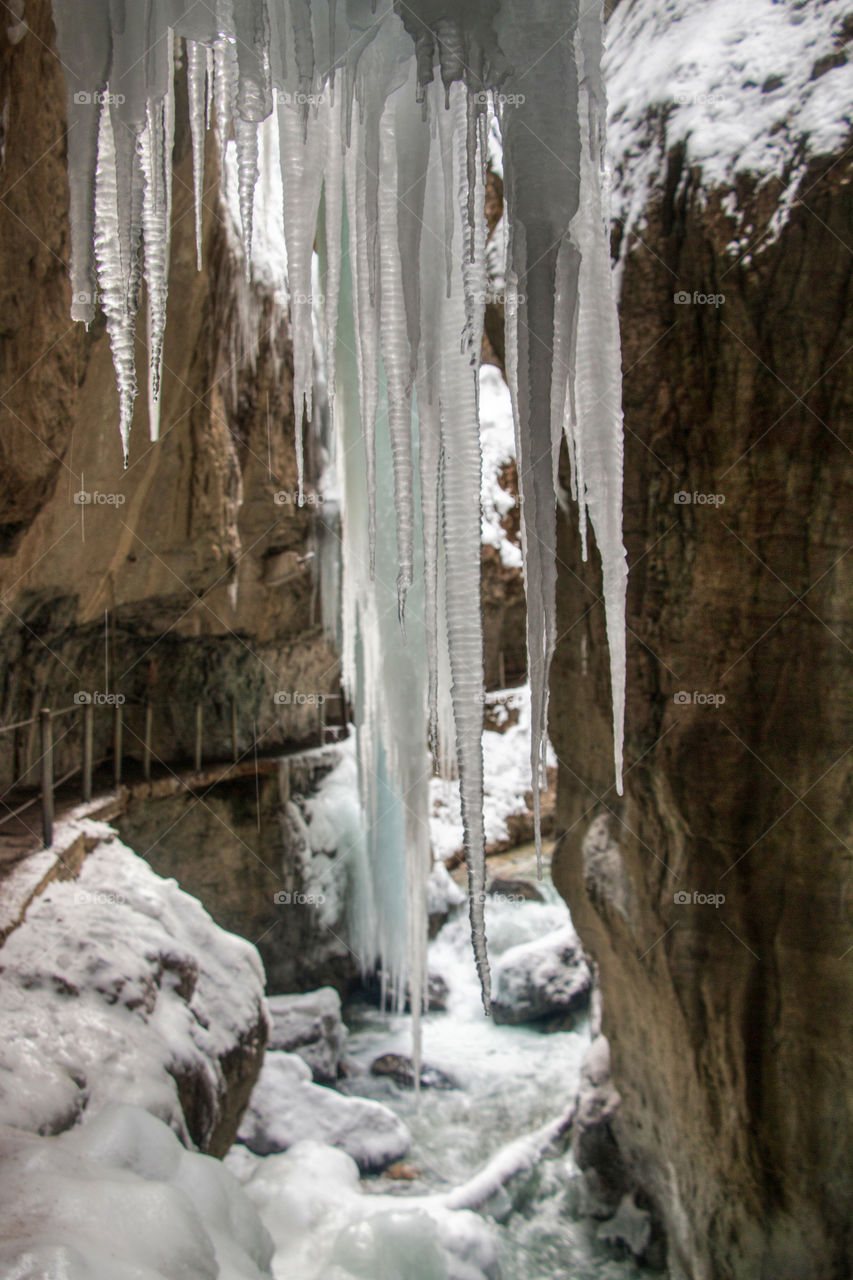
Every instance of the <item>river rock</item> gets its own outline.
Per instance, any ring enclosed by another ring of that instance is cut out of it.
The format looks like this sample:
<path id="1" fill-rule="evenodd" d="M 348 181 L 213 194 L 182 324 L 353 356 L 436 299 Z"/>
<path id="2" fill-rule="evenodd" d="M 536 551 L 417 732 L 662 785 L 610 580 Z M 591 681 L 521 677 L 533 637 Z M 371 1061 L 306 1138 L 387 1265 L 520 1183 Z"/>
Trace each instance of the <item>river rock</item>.
<path id="1" fill-rule="evenodd" d="M 487 891 L 489 895 L 542 903 L 546 900 L 538 887 L 531 881 L 519 878 L 495 877 L 490 883 Z"/>
<path id="2" fill-rule="evenodd" d="M 591 975 L 579 940 L 572 926 L 566 925 L 537 940 L 513 947 L 506 951 L 495 966 L 493 984 L 492 1015 L 496 1023 L 515 1024 L 551 1019 L 579 1012 L 588 1004 L 591 990 Z"/>
<path id="3" fill-rule="evenodd" d="M 273 996 L 267 1000 L 270 1019 L 268 1049 L 298 1054 L 311 1069 L 314 1082 L 322 1084 L 334 1083 L 339 1073 L 341 1061 L 346 1045 L 347 1032 L 342 1020 L 340 995 L 333 988 L 326 987 L 303 994 Z"/>
<path id="4" fill-rule="evenodd" d="M 342 1150 L 354 1159 L 363 1173 L 379 1172 L 403 1158 L 411 1142 L 408 1129 L 391 1110 L 380 1103 L 357 1097 L 348 1097 L 332 1089 L 312 1083 L 311 1069 L 299 1055 L 273 1051 L 268 1053 L 237 1138 L 258 1155 L 267 1155 L 285 1151 L 301 1140 L 310 1138 Z"/>
<path id="5" fill-rule="evenodd" d="M 375 1059 L 371 1066 L 371 1072 L 374 1076 L 388 1077 L 401 1087 L 414 1089 L 415 1075 L 413 1063 L 407 1055 L 396 1053 L 386 1053 Z M 459 1088 L 458 1083 L 453 1077 L 437 1068 L 422 1063 L 420 1075 L 420 1087 L 448 1090 Z"/>
<path id="6" fill-rule="evenodd" d="M 449 992 L 448 984 L 440 973 L 430 971 L 427 978 L 428 1002 L 430 1011 L 442 1011 L 446 1009 Z M 382 991 L 381 974 L 378 970 L 363 978 L 362 988 L 363 994 L 369 999 L 377 1004 L 381 1003 Z M 410 992 L 407 984 L 404 1008 L 407 1012 L 411 1009 Z"/>

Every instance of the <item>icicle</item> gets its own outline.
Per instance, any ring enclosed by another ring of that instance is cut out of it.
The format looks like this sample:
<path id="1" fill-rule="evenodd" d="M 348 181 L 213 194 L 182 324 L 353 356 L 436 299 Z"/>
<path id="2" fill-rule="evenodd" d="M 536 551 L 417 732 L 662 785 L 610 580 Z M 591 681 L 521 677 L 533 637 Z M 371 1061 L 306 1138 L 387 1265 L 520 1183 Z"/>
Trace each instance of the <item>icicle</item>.
<path id="1" fill-rule="evenodd" d="M 482 628 L 480 586 L 481 546 L 481 512 L 480 508 L 481 462 L 475 371 L 457 343 L 466 321 L 463 292 L 457 279 L 444 303 L 441 330 L 441 436 L 445 458 L 442 515 L 446 561 L 446 614 L 462 810 L 468 878 L 473 948 L 486 1012 L 490 1009 L 490 981 L 484 922 L 485 884 L 482 735 L 484 697 Z M 450 92 L 454 111 L 440 117 L 440 143 L 443 156 L 452 151 L 453 121 L 464 117 L 464 87 L 454 84 Z M 457 208 L 453 226 L 454 256 L 461 250 L 461 222 Z"/>
<path id="2" fill-rule="evenodd" d="M 139 141 L 140 161 L 145 181 L 142 210 L 142 221 L 144 245 L 144 270 L 147 293 L 149 363 L 149 415 L 151 440 L 159 437 L 159 398 L 168 288 L 169 244 L 171 221 L 171 161 L 174 126 L 174 105 L 170 81 L 169 91 L 159 100 L 148 103 L 145 127 Z M 171 62 L 171 35 L 169 41 L 169 58 Z"/>
<path id="3" fill-rule="evenodd" d="M 584 471 L 583 501 L 588 509 L 601 559 L 607 635 L 610 652 L 614 763 L 617 791 L 622 794 L 626 651 L 624 622 L 627 581 L 627 567 L 621 528 L 621 511 L 623 480 L 623 453 L 620 344 L 617 311 L 612 285 L 609 228 L 602 201 L 602 142 L 604 105 L 599 62 L 602 32 L 600 11 L 594 8 L 583 15 L 578 40 L 583 65 L 580 119 L 582 184 L 587 194 L 572 225 L 580 248 L 580 312 L 578 329 L 576 387 L 577 418 Z"/>
<path id="4" fill-rule="evenodd" d="M 334 385 L 339 289 L 346 332 L 338 350 L 357 362 L 358 396 L 330 385 L 329 402 L 350 468 L 344 504 L 349 522 L 365 515 L 363 536 L 345 540 L 345 576 L 343 662 L 347 680 L 364 682 L 358 705 L 361 784 L 371 790 L 374 819 L 380 786 L 396 801 L 392 842 L 409 844 L 399 799 L 410 792 L 423 819 L 426 803 L 413 763 L 427 753 L 422 716 L 429 702 L 430 739 L 440 764 L 454 739 L 465 819 L 473 939 L 487 1003 L 488 973 L 483 922 L 481 671 L 476 374 L 486 289 L 483 165 L 486 152 L 484 96 L 501 91 L 507 227 L 506 356 L 517 438 L 531 686 L 531 769 L 537 830 L 547 718 L 548 672 L 555 644 L 555 498 L 560 427 L 565 430 L 585 556 L 587 511 L 601 555 L 613 691 L 614 759 L 620 788 L 625 673 L 624 608 L 626 574 L 620 515 L 622 469 L 618 333 L 610 280 L 603 169 L 604 95 L 601 77 L 601 0 L 585 9 L 573 34 L 573 9 L 545 0 L 532 12 L 524 0 L 456 7 L 453 17 L 423 18 L 400 0 L 311 6 L 310 0 L 161 0 L 136 7 L 111 0 L 52 0 L 60 53 L 68 75 L 73 314 L 87 322 L 94 316 L 94 250 L 120 389 L 123 446 L 126 452 L 132 387 L 132 319 L 140 289 L 140 234 L 148 299 L 150 419 L 156 436 L 168 278 L 173 118 L 173 32 L 187 41 L 197 252 L 201 249 L 205 130 L 213 113 L 223 148 L 234 130 L 241 218 L 250 262 L 258 125 L 271 110 L 273 82 L 278 90 L 285 225 L 293 311 L 294 381 L 301 494 L 303 417 L 311 414 L 313 371 L 312 257 L 321 190 L 325 198 L 327 365 Z M 397 609 L 407 597 L 408 645 L 423 656 L 426 690 L 399 633 L 386 632 L 388 577 L 398 570 Z M 307 105 L 331 83 L 340 60 L 339 106 L 310 112 Z M 423 843 L 409 861 L 410 911 L 416 912 Z M 388 520 L 377 521 L 377 494 L 387 512 L 392 478 L 397 498 L 390 548 Z M 416 608 L 420 535 L 424 554 L 423 629 Z M 99 95 L 110 85 L 116 108 L 102 121 Z M 348 222 L 348 272 L 341 246 L 343 198 Z M 415 451 L 421 488 L 419 522 L 413 499 Z M 394 951 L 393 926 L 381 926 L 380 945 Z M 400 963 L 388 981 L 401 993 Z M 376 410 L 387 401 L 390 426 Z M 446 722 L 449 695 L 456 727 Z M 437 50 L 442 84 L 433 79 Z"/>
<path id="5" fill-rule="evenodd" d="M 251 265 L 254 197 L 258 176 L 258 127 L 256 123 L 244 120 L 239 115 L 234 118 L 233 125 L 237 162 L 239 203 L 240 209 L 245 271 L 246 280 L 251 281 Z"/>
<path id="6" fill-rule="evenodd" d="M 328 264 L 325 282 L 325 333 L 330 429 L 334 434 L 337 328 L 341 273 L 343 182 L 343 152 L 342 148 L 340 98 L 328 106 L 321 106 L 320 118 L 325 120 L 326 132 L 325 145 L 324 200 L 325 238 Z"/>
<path id="7" fill-rule="evenodd" d="M 353 123 L 353 142 L 345 158 L 346 194 L 349 228 L 350 269 L 353 277 L 353 297 L 361 420 L 366 458 L 368 523 L 368 550 L 370 575 L 375 573 L 376 515 L 376 481 L 375 432 L 378 395 L 378 337 L 376 317 L 370 299 L 363 159 L 360 154 L 363 126 Z"/>
<path id="8" fill-rule="evenodd" d="M 122 261 L 122 239 L 119 216 L 115 145 L 110 107 L 104 104 L 101 112 L 96 183 L 96 210 L 94 247 L 97 264 L 100 301 L 105 317 L 117 379 L 119 398 L 119 424 L 125 466 L 129 455 L 129 436 L 137 388 L 135 367 L 134 332 L 134 318 L 127 305 L 127 294 L 130 270 L 129 260 Z"/>
<path id="9" fill-rule="evenodd" d="M 411 423 L 411 371 L 398 233 L 396 144 L 390 110 L 385 112 L 380 127 L 381 142 L 380 153 L 381 175 L 378 198 L 381 299 L 381 333 L 383 358 L 388 388 L 390 436 L 394 471 L 398 561 L 397 591 L 400 623 L 405 632 L 405 605 L 407 593 L 412 584 L 414 523 Z"/>
<path id="10" fill-rule="evenodd" d="M 192 144 L 197 270 L 202 270 L 202 208 L 204 185 L 205 120 L 207 103 L 207 67 L 210 50 L 193 40 L 187 40 L 187 67 L 190 125 Z"/>
<path id="11" fill-rule="evenodd" d="M 293 330 L 294 365 L 294 406 L 299 497 L 300 506 L 303 501 L 304 470 L 303 447 L 303 415 L 312 418 L 313 368 L 313 320 L 312 259 L 323 173 L 322 164 L 326 139 L 325 132 L 315 117 L 308 121 L 307 133 L 298 108 L 282 102 L 278 109 L 279 137 L 283 186 L 285 238 L 287 251 Z"/>

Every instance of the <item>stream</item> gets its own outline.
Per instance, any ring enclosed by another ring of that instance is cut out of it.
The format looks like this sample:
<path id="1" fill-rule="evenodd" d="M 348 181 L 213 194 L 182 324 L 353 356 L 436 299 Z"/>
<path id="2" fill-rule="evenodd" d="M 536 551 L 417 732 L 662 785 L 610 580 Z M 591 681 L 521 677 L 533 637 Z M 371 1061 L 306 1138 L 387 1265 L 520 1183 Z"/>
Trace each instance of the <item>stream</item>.
<path id="1" fill-rule="evenodd" d="M 388 1078 L 370 1075 L 370 1066 L 380 1054 L 411 1054 L 409 1017 L 383 1012 L 360 999 L 346 1007 L 348 1076 L 338 1084 L 341 1092 L 374 1099 L 391 1108 L 409 1127 L 413 1140 L 398 1176 L 364 1176 L 357 1183 L 336 1164 L 329 1149 L 250 1158 L 252 1193 L 278 1246 L 273 1273 L 284 1280 L 348 1280 L 351 1275 L 377 1280 L 614 1280 L 636 1280 L 652 1274 L 595 1237 L 599 1223 L 575 1213 L 581 1191 L 580 1172 L 568 1152 L 542 1157 L 531 1172 L 514 1178 L 475 1214 L 433 1208 L 450 1192 L 464 1184 L 509 1143 L 562 1116 L 572 1105 L 591 1032 L 585 1013 L 570 1029 L 544 1032 L 531 1025 L 498 1025 L 484 1016 L 471 953 L 467 912 L 462 908 L 445 923 L 429 946 L 429 970 L 447 983 L 446 1008 L 426 1014 L 423 1029 L 423 1064 L 451 1076 L 459 1088 L 422 1087 L 420 1099 Z M 489 900 L 485 914 L 490 951 L 494 962 L 511 946 L 537 939 L 569 922 L 568 910 L 548 880 L 538 886 L 545 901 Z M 436 1216 L 440 1245 L 451 1250 L 450 1266 L 434 1238 Z"/>

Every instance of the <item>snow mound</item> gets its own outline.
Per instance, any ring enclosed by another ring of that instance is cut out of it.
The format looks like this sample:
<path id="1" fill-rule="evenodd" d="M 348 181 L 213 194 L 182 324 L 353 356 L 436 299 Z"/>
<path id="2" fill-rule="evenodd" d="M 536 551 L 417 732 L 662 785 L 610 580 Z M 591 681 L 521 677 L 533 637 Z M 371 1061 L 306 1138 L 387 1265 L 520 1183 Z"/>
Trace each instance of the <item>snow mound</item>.
<path id="1" fill-rule="evenodd" d="M 261 1073 L 239 1131 L 238 1139 L 259 1156 L 282 1152 L 304 1139 L 313 1138 L 341 1150 L 351 1157 L 363 1172 L 378 1172 L 403 1156 L 408 1149 L 411 1139 L 408 1129 L 388 1108 L 377 1102 L 345 1096 L 331 1089 L 312 1083 L 310 1067 L 297 1055 L 274 1051 L 267 1053 Z"/>
<path id="2" fill-rule="evenodd" d="M 653 188 L 660 183 L 670 148 L 683 143 L 689 164 L 701 165 L 705 187 L 732 187 L 737 174 L 754 174 L 762 181 L 777 177 L 785 187 L 775 228 L 781 226 L 810 158 L 838 151 L 848 139 L 853 121 L 853 64 L 844 52 L 848 6 L 841 0 L 804 4 L 799 0 L 623 0 L 608 23 L 604 68 L 608 97 L 608 149 L 614 180 L 612 215 L 638 228 Z"/>
<path id="3" fill-rule="evenodd" d="M 297 1054 L 310 1068 L 315 1082 L 328 1083 L 336 1079 L 341 1058 L 345 1050 L 347 1033 L 341 1017 L 341 1003 L 339 994 L 332 988 L 326 987 L 304 994 L 274 996 L 267 999 L 271 1025 L 267 1048 Z"/>
<path id="4" fill-rule="evenodd" d="M 112 1105 L 73 1131 L 56 1138 L 38 1137 L 9 1128 L 0 1128 L 0 1174 L 5 1190 L 6 1224 L 0 1249 L 0 1280 L 38 1280 L 61 1276 L 63 1280 L 254 1280 L 269 1276 L 273 1244 L 252 1202 L 217 1159 L 186 1151 L 172 1132 L 160 1121 L 138 1107 Z"/>
<path id="5" fill-rule="evenodd" d="M 250 1059 L 260 1055 L 264 1037 L 263 968 L 254 946 L 218 927 L 196 899 L 157 875 L 104 824 L 82 821 L 84 834 L 100 841 L 85 860 L 77 880 L 54 883 L 30 905 L 25 919 L 0 949 L 0 1123 L 45 1134 L 57 1132 L 119 1100 L 142 1106 L 165 1121 L 184 1139 L 205 1147 L 222 1121 L 228 1090 L 224 1061 L 238 1051 Z"/>
<path id="6" fill-rule="evenodd" d="M 516 1024 L 574 1012 L 586 1005 L 591 992 L 591 974 L 583 954 L 582 946 L 573 926 L 569 924 L 541 938 L 511 948 L 502 955 L 495 968 L 495 992 L 492 1009 L 495 1022 Z"/>

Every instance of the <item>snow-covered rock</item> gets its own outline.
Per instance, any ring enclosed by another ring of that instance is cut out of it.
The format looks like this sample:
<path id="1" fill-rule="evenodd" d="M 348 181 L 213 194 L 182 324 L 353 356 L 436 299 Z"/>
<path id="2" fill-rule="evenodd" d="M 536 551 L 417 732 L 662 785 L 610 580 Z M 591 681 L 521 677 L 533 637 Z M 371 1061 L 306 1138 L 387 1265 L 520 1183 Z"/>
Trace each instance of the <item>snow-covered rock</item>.
<path id="1" fill-rule="evenodd" d="M 684 146 L 688 165 L 701 165 L 704 185 L 732 188 L 733 252 L 739 254 L 738 237 L 755 240 L 757 228 L 740 227 L 735 191 L 737 175 L 750 174 L 761 183 L 776 178 L 784 194 L 775 204 L 774 230 L 784 223 L 810 158 L 839 150 L 848 138 L 853 118 L 853 65 L 843 47 L 849 35 L 847 11 L 841 0 L 810 4 L 786 0 L 623 0 L 608 22 L 605 74 L 609 106 L 608 149 L 614 173 L 613 216 L 624 221 L 627 229 L 641 227 L 650 195 L 660 187 L 668 155 L 676 146 Z"/>
<path id="2" fill-rule="evenodd" d="M 261 1073 L 239 1131 L 238 1139 L 258 1155 L 284 1152 L 301 1140 L 311 1138 L 337 1148 L 353 1158 L 362 1172 L 377 1172 L 402 1157 L 410 1145 L 410 1134 L 403 1122 L 382 1104 L 361 1098 L 344 1096 L 332 1089 L 314 1084 L 307 1064 L 297 1055 L 274 1051 L 267 1054 Z"/>
<path id="3" fill-rule="evenodd" d="M 63 1280 L 243 1280 L 267 1278 L 274 1245 L 255 1208 L 238 1183 L 218 1160 L 185 1150 L 168 1126 L 138 1107 L 112 1105 L 60 1137 L 38 1137 L 12 1128 L 0 1127 L 0 1179 L 4 1188 L 4 1228 L 0 1245 L 0 1280 L 42 1280 L 61 1276 Z"/>
<path id="4" fill-rule="evenodd" d="M 262 965 L 251 944 L 218 928 L 197 900 L 182 891 L 175 881 L 161 879 L 104 824 L 85 821 L 80 824 L 89 838 L 99 840 L 75 880 L 52 883 L 29 907 L 23 923 L 6 939 L 0 958 L 0 1123 L 45 1134 L 56 1133 L 116 1102 L 134 1103 L 157 1115 L 183 1138 L 219 1155 L 233 1140 L 240 1114 L 258 1071 L 266 1034 Z"/>
<path id="5" fill-rule="evenodd" d="M 451 877 L 444 862 L 438 859 L 432 865 L 427 887 L 427 906 L 430 937 L 434 937 L 438 931 L 448 919 L 452 911 L 463 905 L 467 900 L 466 895 Z"/>
<path id="6" fill-rule="evenodd" d="M 512 838 L 511 821 L 513 816 L 529 814 L 528 795 L 531 786 L 530 765 L 530 688 L 525 686 L 488 695 L 495 709 L 503 709 L 507 720 L 512 712 L 518 712 L 516 723 L 502 724 L 495 730 L 485 730 L 482 735 L 484 779 L 484 817 L 486 846 L 490 849 L 506 848 L 517 842 Z M 434 854 L 447 862 L 458 857 L 464 846 L 464 839 L 458 779 L 435 777 L 430 782 L 431 806 L 430 833 Z M 549 743 L 546 748 L 546 762 L 549 770 L 558 763 Z"/>
<path id="7" fill-rule="evenodd" d="M 331 1083 L 337 1078 L 339 1066 L 346 1047 L 347 1032 L 342 1020 L 340 995 L 333 988 L 325 987 L 313 992 L 291 995 L 279 995 L 268 998 L 270 1028 L 267 1047 L 271 1050 L 297 1054 L 311 1069 L 314 1081 L 318 1083 Z"/>
<path id="8" fill-rule="evenodd" d="M 540 939 L 511 948 L 504 953 L 494 968 L 492 1010 L 495 1022 L 514 1024 L 539 1020 L 559 1015 L 567 1015 L 579 1010 L 588 1002 L 591 990 L 591 975 L 578 937 L 572 925 L 566 925 Z"/>

